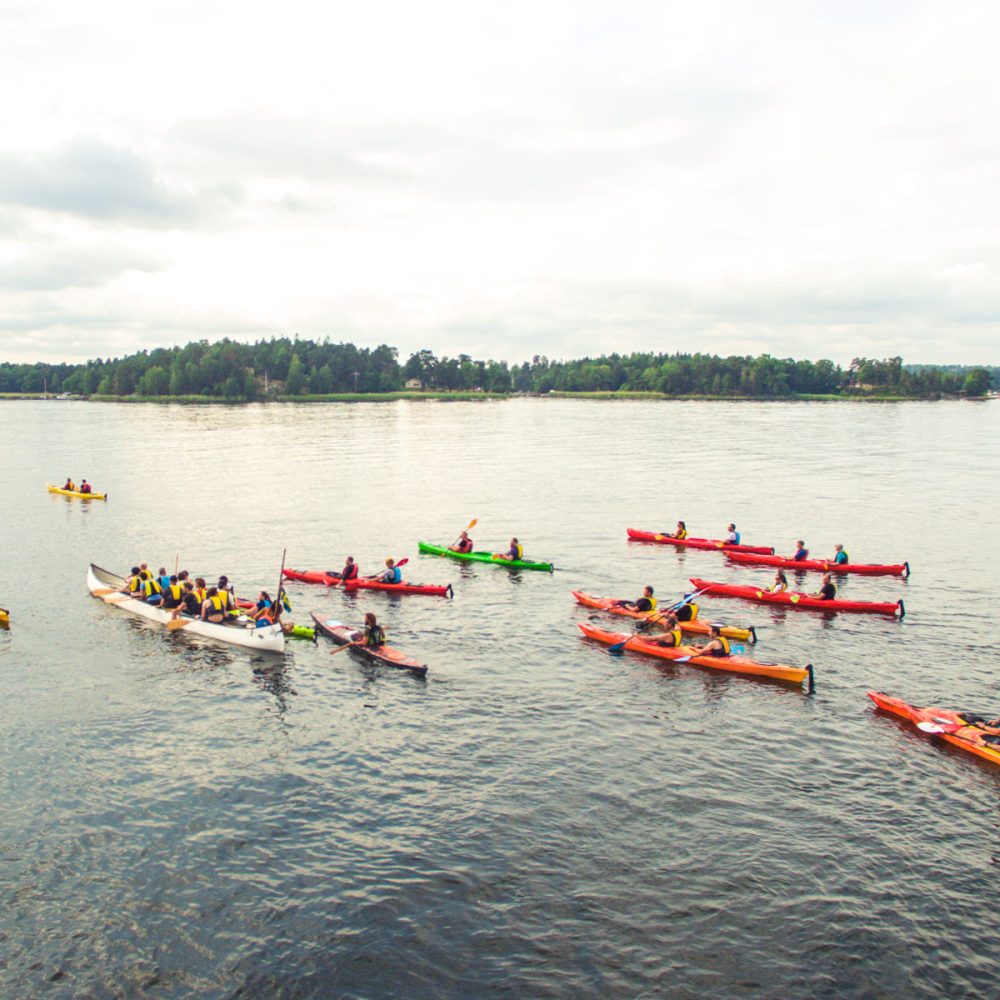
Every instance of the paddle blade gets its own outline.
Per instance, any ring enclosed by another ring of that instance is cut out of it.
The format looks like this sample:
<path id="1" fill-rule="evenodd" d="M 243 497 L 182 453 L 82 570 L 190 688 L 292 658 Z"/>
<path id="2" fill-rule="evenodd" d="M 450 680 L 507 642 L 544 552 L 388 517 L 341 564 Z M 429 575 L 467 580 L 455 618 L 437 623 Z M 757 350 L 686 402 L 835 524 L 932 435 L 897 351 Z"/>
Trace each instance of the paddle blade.
<path id="1" fill-rule="evenodd" d="M 927 721 L 921 721 L 916 724 L 918 729 L 924 732 L 934 734 L 953 733 L 964 727 L 960 725 L 948 723 L 944 724 Z"/>
<path id="2" fill-rule="evenodd" d="M 102 597 L 114 593 L 118 593 L 117 589 L 111 588 L 99 588 L 92 591 L 92 595 Z"/>
<path id="3" fill-rule="evenodd" d="M 405 557 L 394 564 L 398 567 L 404 566 L 410 561 L 409 557 Z"/>
<path id="4" fill-rule="evenodd" d="M 177 618 L 166 623 L 166 628 L 171 631 L 175 631 L 183 628 L 193 623 L 196 619 L 187 619 Z"/>
<path id="5" fill-rule="evenodd" d="M 684 663 L 689 661 L 693 658 L 690 654 L 676 659 L 671 662 L 678 663 Z"/>

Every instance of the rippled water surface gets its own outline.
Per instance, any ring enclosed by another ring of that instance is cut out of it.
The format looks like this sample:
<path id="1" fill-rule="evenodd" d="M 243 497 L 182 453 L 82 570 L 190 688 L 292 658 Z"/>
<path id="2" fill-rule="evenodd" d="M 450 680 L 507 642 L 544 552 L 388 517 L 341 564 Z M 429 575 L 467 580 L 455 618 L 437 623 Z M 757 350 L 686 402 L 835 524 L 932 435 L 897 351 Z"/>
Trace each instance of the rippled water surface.
<path id="1" fill-rule="evenodd" d="M 7 997 L 672 997 L 995 996 L 1000 975 L 998 770 L 873 712 L 864 690 L 878 687 L 916 701 L 998 714 L 999 404 L 721 404 L 513 400 L 505 402 L 223 407 L 120 406 L 63 402 L 1 403 L 5 521 L 0 597 L 13 622 L 0 636 L 0 995 Z M 632 596 L 648 581 L 662 597 L 684 593 L 689 576 L 763 583 L 769 571 L 730 567 L 720 555 L 626 542 L 626 526 L 664 530 L 683 517 L 694 535 L 718 535 L 733 518 L 748 541 L 790 550 L 799 536 L 819 555 L 843 541 L 855 561 L 911 561 L 912 579 L 852 578 L 841 590 L 850 597 L 907 601 L 906 620 L 761 608 L 727 599 L 702 604 L 708 616 L 758 626 L 758 656 L 817 668 L 814 696 L 784 685 L 608 653 L 580 638 L 571 589 Z M 285 658 L 261 658 L 144 626 L 86 593 L 88 561 L 122 572 L 137 560 L 231 577 L 244 595 L 275 586 L 284 548 L 291 568 L 334 569 L 350 553 L 370 572 L 387 556 L 408 557 L 411 580 L 454 583 L 454 601 L 292 586 L 293 619 L 318 608 L 353 622 L 375 609 L 396 644 L 431 664 L 427 680 L 367 668 L 322 644 L 292 643 Z M 516 533 L 531 556 L 555 561 L 552 576 L 418 556 L 417 539 L 451 542 L 473 517 L 476 547 L 499 549 Z M 70 474 L 110 491 L 109 502 L 84 504 L 44 492 Z"/>

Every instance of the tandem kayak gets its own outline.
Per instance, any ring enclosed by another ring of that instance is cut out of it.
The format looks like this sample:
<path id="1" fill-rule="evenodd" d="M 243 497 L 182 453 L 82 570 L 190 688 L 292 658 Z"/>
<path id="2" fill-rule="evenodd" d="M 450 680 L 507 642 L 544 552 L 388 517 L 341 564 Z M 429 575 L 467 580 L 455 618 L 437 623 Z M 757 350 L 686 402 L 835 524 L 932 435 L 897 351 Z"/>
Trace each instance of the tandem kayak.
<path id="1" fill-rule="evenodd" d="M 715 595 L 734 597 L 758 603 L 774 604 L 804 609 L 830 611 L 863 612 L 905 617 L 905 608 L 902 600 L 895 602 L 874 602 L 839 599 L 825 600 L 814 596 L 789 591 L 777 593 L 751 586 L 727 584 L 693 578 L 689 579 L 696 589 Z"/>
<path id="2" fill-rule="evenodd" d="M 461 553 L 453 551 L 450 548 L 420 541 L 417 546 L 421 553 L 430 554 L 467 561 L 490 563 L 512 569 L 537 570 L 551 572 L 555 569 L 552 563 L 526 560 L 512 560 L 498 557 L 488 552 L 479 552 Z"/>
<path id="3" fill-rule="evenodd" d="M 831 561 L 813 560 L 797 560 L 787 557 L 735 552 L 727 552 L 725 556 L 733 562 L 742 565 L 757 565 L 778 567 L 786 569 L 864 575 L 893 575 L 907 577 L 911 574 L 908 562 L 900 564 L 866 564 L 844 563 L 838 564 Z"/>
<path id="4" fill-rule="evenodd" d="M 995 764 L 1000 764 L 1000 733 L 984 726 L 985 720 L 973 714 L 934 707 L 920 708 L 880 692 L 868 691 L 867 695 L 879 709 L 908 720 L 923 731 L 938 735 L 947 742 L 961 749 L 974 754 Z"/>
<path id="5" fill-rule="evenodd" d="M 417 660 L 387 645 L 378 647 L 352 646 L 350 652 L 366 662 L 406 670 L 421 678 L 425 677 L 428 667 Z M 338 620 L 314 611 L 312 617 L 316 624 L 316 628 L 323 634 L 341 646 L 354 642 L 362 638 L 363 632 L 346 625 Z"/>
<path id="6" fill-rule="evenodd" d="M 814 687 L 812 664 L 803 668 L 759 661 L 737 654 L 721 657 L 709 655 L 698 655 L 698 646 L 663 647 L 643 637 L 605 631 L 586 623 L 577 623 L 585 637 L 606 645 L 624 644 L 624 648 L 672 661 L 683 660 L 698 666 L 779 680 L 799 685 L 808 680 L 810 692 Z"/>
<path id="7" fill-rule="evenodd" d="M 623 616 L 638 620 L 648 620 L 664 613 L 670 609 L 662 609 L 652 612 L 643 612 L 617 604 L 616 599 L 592 595 L 585 592 L 575 590 L 571 592 L 579 604 L 615 615 Z M 756 643 L 757 637 L 753 627 L 743 628 L 732 626 L 721 626 L 721 634 L 727 638 Z M 695 634 L 709 634 L 710 622 L 696 618 L 692 620 L 679 622 L 679 626 L 683 631 Z"/>
<path id="8" fill-rule="evenodd" d="M 774 553 L 774 547 L 764 547 L 730 543 L 720 540 L 700 538 L 692 538 L 678 539 L 665 534 L 628 528 L 627 533 L 630 540 L 645 542 L 652 542 L 690 548 L 709 550 L 719 550 L 727 552 L 739 552 L 770 555 Z"/>
<path id="9" fill-rule="evenodd" d="M 93 492 L 88 493 L 66 490 L 51 484 L 46 484 L 48 492 L 65 496 L 88 500 L 106 500 L 109 494 Z"/>
<path id="10" fill-rule="evenodd" d="M 260 652 L 283 653 L 286 639 L 279 624 L 258 628 L 251 623 L 212 623 L 196 618 L 190 618 L 182 615 L 178 620 L 186 623 L 179 631 Z M 87 575 L 88 588 L 93 596 L 100 597 L 132 615 L 163 626 L 174 619 L 171 612 L 119 592 L 125 584 L 126 579 L 90 563 Z"/>
<path id="11" fill-rule="evenodd" d="M 369 589 L 406 594 L 421 594 L 452 597 L 452 585 L 428 585 L 405 582 L 393 584 L 362 578 L 356 578 L 345 582 L 345 590 Z M 286 578 L 297 581 L 335 586 L 342 584 L 341 578 L 322 571 L 299 571 L 287 568 L 282 571 Z"/>

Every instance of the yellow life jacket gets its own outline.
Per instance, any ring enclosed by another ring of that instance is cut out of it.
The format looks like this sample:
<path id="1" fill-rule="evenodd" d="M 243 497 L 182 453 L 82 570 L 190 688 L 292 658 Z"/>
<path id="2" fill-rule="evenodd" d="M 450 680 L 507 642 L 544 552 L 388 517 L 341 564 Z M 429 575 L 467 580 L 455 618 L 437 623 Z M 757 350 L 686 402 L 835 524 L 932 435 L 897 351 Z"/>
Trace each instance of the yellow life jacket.
<path id="1" fill-rule="evenodd" d="M 682 642 L 682 634 L 679 626 L 675 626 L 675 628 L 666 633 L 674 637 L 674 647 L 680 646 Z"/>
<path id="2" fill-rule="evenodd" d="M 211 602 L 213 611 L 215 612 L 224 613 L 227 606 L 225 599 L 218 595 L 208 598 Z"/>
<path id="3" fill-rule="evenodd" d="M 688 537 L 688 533 L 686 529 L 681 529 L 683 530 L 677 532 L 674 537 L 677 539 L 685 539 Z"/>
<path id="4" fill-rule="evenodd" d="M 656 610 L 657 606 L 657 599 L 651 596 L 646 599 L 650 602 L 649 612 L 652 612 Z"/>
<path id="5" fill-rule="evenodd" d="M 194 592 L 196 598 L 201 605 L 207 598 L 207 588 L 194 588 L 193 592 Z"/>
<path id="6" fill-rule="evenodd" d="M 519 542 L 516 546 L 516 559 L 519 560 L 523 559 L 523 547 Z"/>
<path id="7" fill-rule="evenodd" d="M 155 594 L 162 594 L 162 588 L 158 580 L 157 580 L 151 576 L 147 579 L 146 579 L 143 585 L 145 596 L 149 597 Z"/>
<path id="8" fill-rule="evenodd" d="M 129 591 L 133 593 L 139 592 L 143 588 L 143 583 L 141 573 L 132 578 L 129 584 Z"/>
<path id="9" fill-rule="evenodd" d="M 727 656 L 731 653 L 731 649 L 729 641 L 725 636 L 718 636 L 718 640 L 722 645 L 722 655 L 727 655 Z"/>
<path id="10" fill-rule="evenodd" d="M 173 600 L 180 601 L 183 594 L 183 587 L 179 584 L 170 584 L 169 589 L 170 595 Z"/>

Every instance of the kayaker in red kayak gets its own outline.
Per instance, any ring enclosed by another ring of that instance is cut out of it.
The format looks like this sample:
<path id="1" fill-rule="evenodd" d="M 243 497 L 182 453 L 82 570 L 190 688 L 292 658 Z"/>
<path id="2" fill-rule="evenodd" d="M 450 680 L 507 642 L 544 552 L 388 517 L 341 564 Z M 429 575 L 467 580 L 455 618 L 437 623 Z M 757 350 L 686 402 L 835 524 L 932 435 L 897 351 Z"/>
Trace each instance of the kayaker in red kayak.
<path id="1" fill-rule="evenodd" d="M 384 583 L 390 583 L 397 584 L 402 582 L 401 570 L 397 567 L 393 558 L 389 557 L 385 559 L 386 570 L 376 576 L 368 578 Z"/>
<path id="2" fill-rule="evenodd" d="M 685 522 L 678 520 L 675 532 L 664 532 L 662 536 L 682 540 L 688 537 L 688 533 L 686 527 Z"/>
<path id="3" fill-rule="evenodd" d="M 467 531 L 462 531 L 456 543 L 448 548 L 451 552 L 466 553 L 473 551 L 473 543 Z"/>
<path id="4" fill-rule="evenodd" d="M 643 595 L 635 601 L 623 600 L 616 601 L 615 605 L 619 607 L 631 608 L 638 611 L 647 612 L 651 612 L 656 610 L 657 601 L 654 596 L 654 588 L 650 585 L 646 585 L 643 590 Z"/>
<path id="5" fill-rule="evenodd" d="M 836 598 L 837 589 L 835 585 L 832 581 L 830 573 L 826 573 L 822 578 L 822 583 L 820 588 L 814 596 L 824 600 L 832 600 Z"/>
<path id="6" fill-rule="evenodd" d="M 788 583 L 786 575 L 783 570 L 779 568 L 776 572 L 773 583 L 769 591 L 771 593 L 781 593 L 787 591 L 788 587 Z"/>
<path id="7" fill-rule="evenodd" d="M 504 553 L 495 553 L 493 558 L 506 561 L 515 561 L 523 559 L 523 548 L 516 537 L 512 537 L 510 543 L 509 549 Z"/>
<path id="8" fill-rule="evenodd" d="M 339 572 L 331 571 L 327 571 L 327 576 L 345 581 L 357 578 L 358 574 L 358 567 L 353 557 L 348 555 L 343 569 Z"/>
<path id="9" fill-rule="evenodd" d="M 739 544 L 741 536 L 739 532 L 737 531 L 734 523 L 729 523 L 727 529 L 725 541 L 730 544 Z"/>
<path id="10" fill-rule="evenodd" d="M 841 565 L 848 564 L 850 561 L 848 553 L 844 549 L 842 544 L 838 543 L 835 546 L 835 555 L 831 561 L 837 565 Z"/>
<path id="11" fill-rule="evenodd" d="M 809 552 L 805 547 L 803 539 L 796 542 L 796 549 L 791 558 L 796 561 L 802 561 L 808 559 Z"/>

